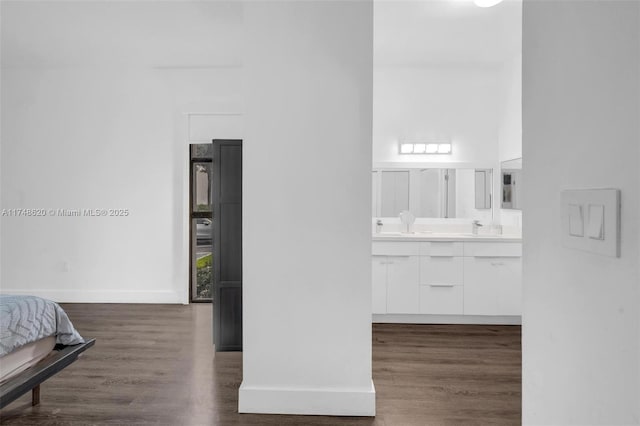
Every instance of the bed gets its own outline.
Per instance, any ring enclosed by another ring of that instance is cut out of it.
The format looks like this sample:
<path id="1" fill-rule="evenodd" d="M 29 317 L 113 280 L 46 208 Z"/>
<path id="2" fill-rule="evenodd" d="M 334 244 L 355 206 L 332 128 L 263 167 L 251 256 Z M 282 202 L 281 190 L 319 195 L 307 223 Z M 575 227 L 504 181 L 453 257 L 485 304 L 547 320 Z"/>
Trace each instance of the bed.
<path id="1" fill-rule="evenodd" d="M 84 339 L 75 329 L 65 312 L 57 303 L 37 297 L 29 296 L 0 295 L 0 409 L 25 393 L 32 390 L 32 405 L 38 405 L 40 394 L 40 384 L 75 361 L 87 349 L 95 344 L 95 339 Z"/>

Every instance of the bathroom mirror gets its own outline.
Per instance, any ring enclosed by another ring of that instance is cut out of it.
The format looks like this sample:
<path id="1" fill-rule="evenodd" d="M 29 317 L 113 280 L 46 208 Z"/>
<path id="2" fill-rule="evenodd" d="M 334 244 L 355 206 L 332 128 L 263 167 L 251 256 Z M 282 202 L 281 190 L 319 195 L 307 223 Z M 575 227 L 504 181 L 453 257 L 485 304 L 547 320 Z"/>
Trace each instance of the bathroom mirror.
<path id="1" fill-rule="evenodd" d="M 501 208 L 504 209 L 522 210 L 522 158 L 512 159 L 501 163 Z"/>
<path id="2" fill-rule="evenodd" d="M 463 218 L 483 220 L 492 220 L 492 199 L 493 171 L 488 169 L 421 168 L 409 168 L 405 169 L 374 169 L 372 176 L 372 200 L 372 217 L 397 217 L 401 211 L 408 210 L 418 218 Z"/>

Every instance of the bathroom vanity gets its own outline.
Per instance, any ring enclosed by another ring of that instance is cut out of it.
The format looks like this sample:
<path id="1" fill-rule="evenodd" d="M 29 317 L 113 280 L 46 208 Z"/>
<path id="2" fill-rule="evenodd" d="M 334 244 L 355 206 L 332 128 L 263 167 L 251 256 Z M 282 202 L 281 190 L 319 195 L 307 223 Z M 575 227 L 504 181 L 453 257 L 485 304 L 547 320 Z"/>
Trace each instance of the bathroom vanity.
<path id="1" fill-rule="evenodd" d="M 455 233 L 450 234 L 385 232 L 374 234 L 372 244 L 373 322 L 481 324 L 521 324 L 522 270 L 521 258 L 522 252 L 521 240 L 518 236 L 478 235 Z"/>
<path id="2" fill-rule="evenodd" d="M 490 165 L 449 163 L 433 164 L 374 164 L 372 179 L 372 250 L 373 322 L 484 324 L 521 324 L 522 252 L 521 228 L 517 211 L 522 194 L 520 187 L 522 159 L 517 159 L 494 168 Z M 415 217 L 415 224 L 402 219 L 408 211 Z"/>

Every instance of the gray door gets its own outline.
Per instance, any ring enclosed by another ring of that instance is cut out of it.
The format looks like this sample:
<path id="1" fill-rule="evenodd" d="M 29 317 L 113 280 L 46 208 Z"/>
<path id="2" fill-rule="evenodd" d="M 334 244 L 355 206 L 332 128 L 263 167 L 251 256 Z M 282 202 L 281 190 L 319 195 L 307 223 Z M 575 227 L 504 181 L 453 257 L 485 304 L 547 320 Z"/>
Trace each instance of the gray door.
<path id="1" fill-rule="evenodd" d="M 242 351 L 242 140 L 213 140 L 214 153 L 213 158 L 213 236 L 213 320 L 214 342 L 217 351 Z"/>

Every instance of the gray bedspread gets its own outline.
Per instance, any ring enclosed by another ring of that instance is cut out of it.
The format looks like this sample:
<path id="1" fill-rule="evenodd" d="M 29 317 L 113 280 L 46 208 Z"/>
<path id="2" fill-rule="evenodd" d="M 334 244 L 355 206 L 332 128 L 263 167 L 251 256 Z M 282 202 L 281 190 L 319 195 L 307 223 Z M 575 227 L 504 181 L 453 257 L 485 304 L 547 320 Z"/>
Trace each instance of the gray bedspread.
<path id="1" fill-rule="evenodd" d="M 50 336 L 56 336 L 56 343 L 66 345 L 84 344 L 84 340 L 75 329 L 65 312 L 57 303 L 33 296 L 0 295 L 0 357 L 5 355 L 25 345 Z"/>

